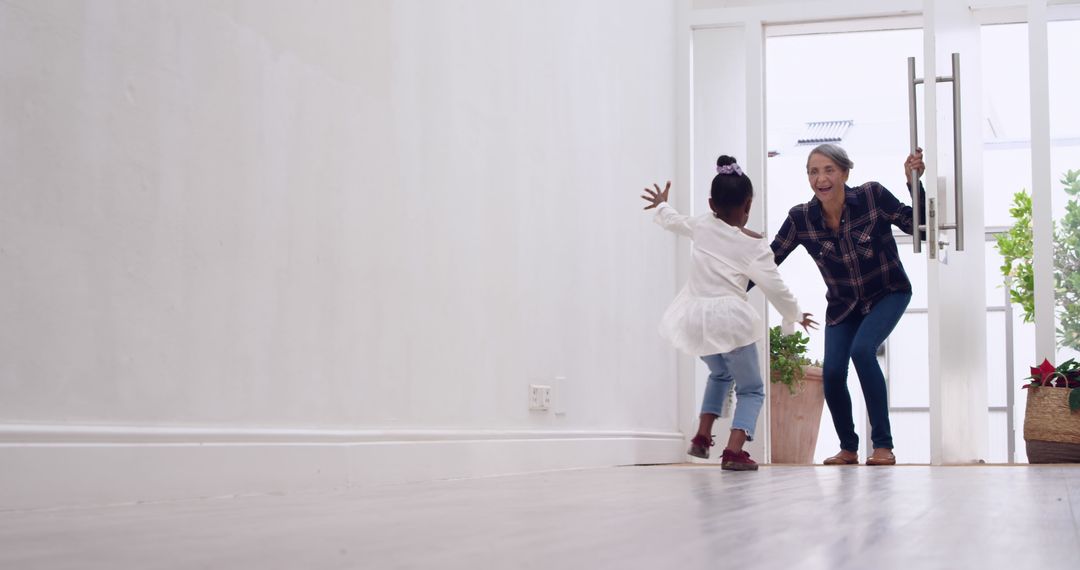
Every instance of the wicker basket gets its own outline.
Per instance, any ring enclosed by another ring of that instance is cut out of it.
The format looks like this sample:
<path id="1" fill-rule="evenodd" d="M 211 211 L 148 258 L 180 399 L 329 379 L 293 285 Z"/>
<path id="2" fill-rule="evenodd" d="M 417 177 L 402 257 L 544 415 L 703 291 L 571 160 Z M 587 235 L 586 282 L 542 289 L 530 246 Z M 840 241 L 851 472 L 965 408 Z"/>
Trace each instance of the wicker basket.
<path id="1" fill-rule="evenodd" d="M 1070 411 L 1068 400 L 1070 390 L 1065 388 L 1032 386 L 1028 391 L 1024 425 L 1024 436 L 1029 463 L 1080 463 L 1080 411 Z"/>

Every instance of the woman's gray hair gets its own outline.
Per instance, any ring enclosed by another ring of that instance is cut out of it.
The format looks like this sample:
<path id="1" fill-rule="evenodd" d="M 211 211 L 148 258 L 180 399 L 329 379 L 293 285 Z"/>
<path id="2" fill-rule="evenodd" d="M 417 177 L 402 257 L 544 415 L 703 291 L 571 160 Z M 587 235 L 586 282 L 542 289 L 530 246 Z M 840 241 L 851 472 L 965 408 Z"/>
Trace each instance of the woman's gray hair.
<path id="1" fill-rule="evenodd" d="M 817 146 L 809 153 L 807 167 L 809 164 L 809 157 L 815 154 L 819 154 L 831 160 L 839 167 L 846 172 L 851 170 L 854 164 L 844 149 L 836 144 L 826 143 Z"/>

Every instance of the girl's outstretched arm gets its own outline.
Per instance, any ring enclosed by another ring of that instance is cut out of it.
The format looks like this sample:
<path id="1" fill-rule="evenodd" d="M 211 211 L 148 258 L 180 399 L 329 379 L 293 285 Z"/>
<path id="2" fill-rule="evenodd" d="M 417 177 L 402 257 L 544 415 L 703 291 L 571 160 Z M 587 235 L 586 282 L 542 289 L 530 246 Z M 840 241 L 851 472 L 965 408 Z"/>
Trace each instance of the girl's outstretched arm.
<path id="1" fill-rule="evenodd" d="M 654 221 L 665 229 L 684 236 L 693 237 L 693 229 L 691 223 L 692 217 L 680 214 L 666 201 L 671 184 L 669 180 L 662 191 L 658 185 L 654 184 L 655 191 L 645 187 L 646 195 L 640 196 L 650 204 L 643 209 L 657 208 Z"/>

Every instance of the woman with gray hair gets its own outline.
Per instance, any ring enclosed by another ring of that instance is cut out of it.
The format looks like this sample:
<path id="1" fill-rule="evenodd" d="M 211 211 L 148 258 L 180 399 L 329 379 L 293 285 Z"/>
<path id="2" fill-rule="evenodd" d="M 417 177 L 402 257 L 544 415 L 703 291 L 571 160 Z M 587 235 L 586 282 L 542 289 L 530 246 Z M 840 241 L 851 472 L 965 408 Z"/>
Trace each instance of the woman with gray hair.
<path id="1" fill-rule="evenodd" d="M 912 288 L 901 262 L 891 226 L 896 226 L 906 233 L 913 234 L 912 207 L 902 203 L 880 183 L 870 181 L 854 188 L 846 185 L 853 163 L 843 148 L 832 144 L 823 144 L 810 151 L 806 169 L 813 196 L 810 200 L 791 209 L 771 245 L 778 266 L 801 244 L 816 262 L 827 287 L 827 303 L 823 373 L 824 393 L 840 443 L 840 452 L 824 461 L 826 465 L 857 464 L 859 440 L 854 428 L 851 397 L 847 387 L 848 361 L 854 363 L 865 399 L 870 423 L 873 452 L 866 465 L 895 465 L 885 381 L 876 356 L 877 349 L 894 328 L 910 301 Z M 921 176 L 924 170 L 922 151 L 918 150 L 907 158 L 904 172 Z"/>

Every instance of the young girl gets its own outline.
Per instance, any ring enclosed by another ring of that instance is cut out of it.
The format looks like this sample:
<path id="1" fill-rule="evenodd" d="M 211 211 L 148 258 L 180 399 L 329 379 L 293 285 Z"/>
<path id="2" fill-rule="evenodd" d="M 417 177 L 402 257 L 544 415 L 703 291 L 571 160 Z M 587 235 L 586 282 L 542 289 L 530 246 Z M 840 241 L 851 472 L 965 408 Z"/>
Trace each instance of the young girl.
<path id="1" fill-rule="evenodd" d="M 721 468 L 729 470 L 757 470 L 757 465 L 743 449 L 744 442 L 751 440 L 764 399 L 764 389 L 755 342 L 763 337 L 764 328 L 760 317 L 747 301 L 747 285 L 751 280 L 757 284 L 780 313 L 786 323 L 797 322 L 807 330 L 818 324 L 801 311 L 796 300 L 783 282 L 777 270 L 772 251 L 762 236 L 744 228 L 749 216 L 753 194 L 752 184 L 733 158 L 725 155 L 717 160 L 717 174 L 712 181 L 709 213 L 694 217 L 682 215 L 667 203 L 670 181 L 661 192 L 657 184 L 654 191 L 647 188 L 642 198 L 651 203 L 643 209 L 657 208 L 654 221 L 666 229 L 693 239 L 689 280 L 662 317 L 660 331 L 675 347 L 691 355 L 700 356 L 709 368 L 710 374 L 703 401 L 698 431 L 688 452 L 692 456 L 706 458 L 713 443 L 712 428 L 733 382 L 737 397 L 730 435 L 721 460 Z"/>

